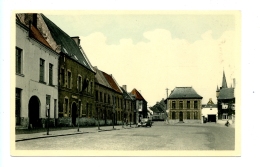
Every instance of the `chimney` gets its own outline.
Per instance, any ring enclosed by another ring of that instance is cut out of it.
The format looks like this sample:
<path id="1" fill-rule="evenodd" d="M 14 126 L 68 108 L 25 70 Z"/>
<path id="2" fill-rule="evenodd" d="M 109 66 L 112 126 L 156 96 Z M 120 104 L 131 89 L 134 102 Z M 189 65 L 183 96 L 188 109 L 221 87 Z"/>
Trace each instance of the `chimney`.
<path id="1" fill-rule="evenodd" d="M 37 27 L 37 13 L 34 13 L 33 16 L 32 20 L 32 24 L 36 29 Z"/>
<path id="2" fill-rule="evenodd" d="M 80 44 L 80 40 L 78 36 L 74 36 L 76 37 L 71 37 L 76 43 L 78 47 Z"/>
<path id="3" fill-rule="evenodd" d="M 125 91 L 127 92 L 127 87 L 128 86 L 124 85 L 122 86 Z"/>

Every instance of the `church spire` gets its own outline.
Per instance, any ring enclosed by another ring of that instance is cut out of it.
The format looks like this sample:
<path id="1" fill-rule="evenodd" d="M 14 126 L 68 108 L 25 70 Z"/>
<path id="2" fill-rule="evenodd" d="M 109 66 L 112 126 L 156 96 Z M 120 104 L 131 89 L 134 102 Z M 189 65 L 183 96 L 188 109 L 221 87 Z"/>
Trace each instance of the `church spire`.
<path id="1" fill-rule="evenodd" d="M 227 88 L 227 84 L 225 74 L 223 70 L 223 75 L 222 84 L 222 88 Z"/>

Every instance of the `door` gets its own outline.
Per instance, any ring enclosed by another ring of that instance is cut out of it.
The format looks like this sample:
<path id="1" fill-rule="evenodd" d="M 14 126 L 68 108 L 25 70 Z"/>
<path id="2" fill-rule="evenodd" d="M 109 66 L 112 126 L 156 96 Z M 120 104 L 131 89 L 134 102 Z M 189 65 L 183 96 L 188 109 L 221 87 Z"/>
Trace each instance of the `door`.
<path id="1" fill-rule="evenodd" d="M 40 108 L 40 104 L 39 100 L 37 96 L 32 96 L 29 101 L 29 124 L 31 124 L 33 128 L 34 127 L 39 127 L 40 125 L 39 116 Z"/>
<path id="2" fill-rule="evenodd" d="M 179 115 L 179 121 L 183 121 L 183 112 L 180 112 Z"/>
<path id="3" fill-rule="evenodd" d="M 72 104 L 72 123 L 75 127 L 76 126 L 76 122 L 77 112 L 77 106 L 75 102 Z"/>
<path id="4" fill-rule="evenodd" d="M 216 115 L 208 115 L 208 122 L 216 122 Z"/>

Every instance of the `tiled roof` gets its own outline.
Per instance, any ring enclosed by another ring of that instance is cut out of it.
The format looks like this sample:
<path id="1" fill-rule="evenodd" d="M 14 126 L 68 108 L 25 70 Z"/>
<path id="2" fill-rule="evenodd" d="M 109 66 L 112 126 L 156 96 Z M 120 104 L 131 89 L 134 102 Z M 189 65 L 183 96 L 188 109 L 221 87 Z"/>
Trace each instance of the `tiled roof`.
<path id="1" fill-rule="evenodd" d="M 30 28 L 30 37 L 34 38 L 35 39 L 43 44 L 52 50 L 53 50 L 47 41 L 46 41 L 37 28 L 35 28 L 31 23 Z"/>
<path id="2" fill-rule="evenodd" d="M 134 100 L 133 99 L 127 92 L 123 87 L 120 87 L 123 93 L 124 100 L 125 99 L 130 100 Z"/>
<path id="3" fill-rule="evenodd" d="M 176 87 L 171 93 L 168 98 L 169 99 L 186 99 L 190 98 L 194 99 L 192 98 L 198 99 L 202 99 L 203 97 L 198 94 L 197 93 L 192 87 Z"/>
<path id="4" fill-rule="evenodd" d="M 117 92 L 119 93 L 123 93 L 122 92 L 120 88 L 117 84 L 113 77 L 111 76 L 113 75 L 108 75 L 107 73 L 103 72 L 102 72 L 107 81 L 110 85 L 112 88 L 113 89 Z"/>
<path id="5" fill-rule="evenodd" d="M 131 94 L 133 94 L 137 100 L 144 100 L 145 102 L 145 100 L 141 94 L 135 89 L 134 88 L 131 92 Z"/>
<path id="6" fill-rule="evenodd" d="M 61 45 L 61 52 L 67 55 L 71 58 L 87 68 L 92 71 L 91 66 L 88 62 L 84 57 L 84 56 L 80 50 L 79 46 L 76 43 L 73 39 L 56 25 L 50 20 L 45 16 L 42 13 L 41 15 L 49 30 L 53 38 L 57 44 L 57 45 Z"/>
<path id="7" fill-rule="evenodd" d="M 224 88 L 220 89 L 220 90 L 218 98 L 220 100 L 227 99 L 231 99 L 235 98 L 234 95 L 234 88 Z"/>
<path id="8" fill-rule="evenodd" d="M 112 89 L 112 88 L 103 74 L 102 70 L 101 72 L 97 67 L 94 67 L 95 71 L 96 71 L 95 80 L 96 82 L 104 86 Z"/>

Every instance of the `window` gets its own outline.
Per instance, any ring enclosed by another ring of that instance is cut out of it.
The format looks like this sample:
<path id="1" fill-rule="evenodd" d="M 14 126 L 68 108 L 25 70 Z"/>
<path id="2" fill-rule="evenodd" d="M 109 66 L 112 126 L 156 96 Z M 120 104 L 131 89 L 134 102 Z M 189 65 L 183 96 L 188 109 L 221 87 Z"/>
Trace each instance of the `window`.
<path id="1" fill-rule="evenodd" d="M 179 104 L 179 108 L 182 109 L 183 109 L 183 101 L 180 101 Z"/>
<path id="2" fill-rule="evenodd" d="M 102 93 L 101 91 L 100 94 L 100 102 L 103 102 Z"/>
<path id="3" fill-rule="evenodd" d="M 175 109 L 176 107 L 176 102 L 174 101 L 172 101 L 172 109 Z"/>
<path id="4" fill-rule="evenodd" d="M 65 98 L 64 107 L 64 115 L 69 117 L 69 112 L 68 108 L 69 106 L 69 102 L 67 98 Z"/>
<path id="5" fill-rule="evenodd" d="M 64 76 L 65 71 L 64 68 L 61 68 L 60 75 L 60 85 L 64 86 L 65 80 L 65 74 Z"/>
<path id="6" fill-rule="evenodd" d="M 104 93 L 104 103 L 106 103 L 106 93 Z"/>
<path id="7" fill-rule="evenodd" d="M 194 101 L 194 109 L 197 109 L 198 107 L 198 101 Z"/>
<path id="8" fill-rule="evenodd" d="M 82 91 L 82 77 L 80 76 L 78 76 L 78 91 Z"/>
<path id="9" fill-rule="evenodd" d="M 190 109 L 190 101 L 187 101 L 187 109 Z"/>
<path id="10" fill-rule="evenodd" d="M 85 84 L 86 84 L 84 88 L 86 88 L 86 92 L 89 93 L 89 80 L 87 79 L 85 79 Z"/>
<path id="11" fill-rule="evenodd" d="M 44 67 L 45 69 L 44 64 L 45 64 L 45 60 L 41 59 L 40 60 L 40 82 L 44 82 Z"/>
<path id="12" fill-rule="evenodd" d="M 108 102 L 110 105 L 110 95 L 108 95 Z"/>
<path id="13" fill-rule="evenodd" d="M 172 119 L 176 119 L 175 112 L 172 112 Z"/>
<path id="14" fill-rule="evenodd" d="M 93 88 L 92 90 L 93 84 L 91 81 L 90 86 L 90 91 L 91 95 L 93 92 L 92 93 Z"/>
<path id="15" fill-rule="evenodd" d="M 22 49 L 16 47 L 16 72 L 17 74 L 21 74 L 22 72 Z"/>
<path id="16" fill-rule="evenodd" d="M 53 85 L 53 65 L 51 64 L 49 64 L 49 85 Z"/>
<path id="17" fill-rule="evenodd" d="M 71 76 L 71 72 L 69 71 L 67 72 L 68 78 L 68 87 L 70 90 L 71 86 L 71 84 L 72 80 L 71 82 L 72 77 Z"/>
<path id="18" fill-rule="evenodd" d="M 139 102 L 138 110 L 141 111 L 142 111 L 142 101 Z"/>
<path id="19" fill-rule="evenodd" d="M 98 100 L 98 91 L 96 89 L 96 96 L 95 97 L 97 102 Z"/>
<path id="20" fill-rule="evenodd" d="M 190 112 L 188 110 L 187 115 L 187 119 L 190 119 Z"/>
<path id="21" fill-rule="evenodd" d="M 223 119 L 228 119 L 228 114 L 227 113 L 223 113 L 222 118 Z"/>

